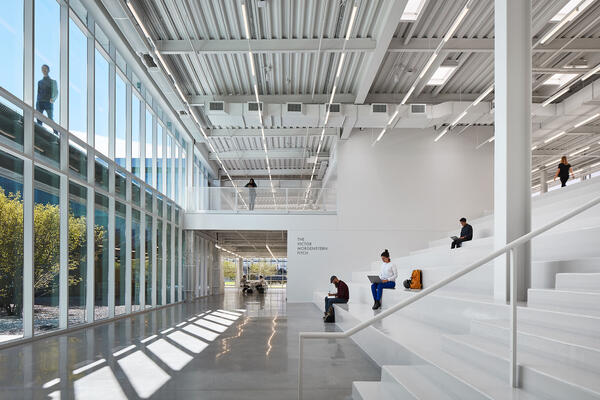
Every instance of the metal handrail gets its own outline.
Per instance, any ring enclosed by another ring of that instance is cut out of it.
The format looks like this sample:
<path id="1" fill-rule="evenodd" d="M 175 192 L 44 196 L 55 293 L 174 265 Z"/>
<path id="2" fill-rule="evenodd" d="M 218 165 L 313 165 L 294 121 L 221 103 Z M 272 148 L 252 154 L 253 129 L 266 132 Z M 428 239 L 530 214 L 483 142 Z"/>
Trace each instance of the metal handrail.
<path id="1" fill-rule="evenodd" d="M 517 387 L 517 376 L 516 349 L 517 329 L 516 306 L 517 275 L 514 270 L 514 249 L 529 242 L 533 238 L 557 226 L 579 214 L 595 206 L 600 204 L 600 197 L 597 197 L 557 219 L 514 240 L 503 247 L 493 252 L 446 278 L 426 288 L 407 299 L 385 310 L 371 318 L 358 324 L 352 328 L 343 332 L 299 332 L 299 341 L 298 382 L 298 399 L 302 400 L 303 366 L 303 355 L 304 339 L 336 339 L 347 338 L 366 328 L 437 290 L 493 260 L 503 254 L 509 254 L 511 279 L 510 296 L 511 311 L 510 366 L 510 386 Z"/>

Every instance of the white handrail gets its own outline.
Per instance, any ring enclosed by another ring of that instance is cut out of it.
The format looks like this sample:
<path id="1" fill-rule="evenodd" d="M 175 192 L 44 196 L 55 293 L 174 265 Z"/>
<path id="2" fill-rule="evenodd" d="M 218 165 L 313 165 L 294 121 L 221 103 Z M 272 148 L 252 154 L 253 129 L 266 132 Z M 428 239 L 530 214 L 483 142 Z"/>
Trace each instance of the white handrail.
<path id="1" fill-rule="evenodd" d="M 503 254 L 510 253 L 517 247 L 525 244 L 535 237 L 557 226 L 579 214 L 595 206 L 600 204 L 600 197 L 597 197 L 559 218 L 514 240 L 503 247 L 495 251 L 446 278 L 426 288 L 407 299 L 399 303 L 344 332 L 299 332 L 298 397 L 302 400 L 303 360 L 303 339 L 336 339 L 347 338 L 411 304 L 489 262 Z M 511 339 L 511 384 L 515 387 L 517 383 L 516 376 L 517 367 L 516 362 L 516 274 L 514 274 L 513 255 L 510 254 L 512 279 L 511 290 L 511 304 L 512 308 L 511 317 L 512 334 Z"/>

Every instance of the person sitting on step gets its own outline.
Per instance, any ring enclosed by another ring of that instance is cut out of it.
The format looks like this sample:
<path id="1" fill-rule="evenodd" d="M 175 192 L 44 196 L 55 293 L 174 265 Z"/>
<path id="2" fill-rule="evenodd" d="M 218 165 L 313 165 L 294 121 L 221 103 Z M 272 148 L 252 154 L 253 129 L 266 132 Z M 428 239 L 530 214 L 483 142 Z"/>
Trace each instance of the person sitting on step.
<path id="1" fill-rule="evenodd" d="M 337 293 L 328 293 L 328 295 L 325 299 L 325 316 L 329 311 L 330 307 L 335 303 L 347 303 L 349 299 L 349 290 L 347 284 L 341 280 L 337 278 L 334 274 L 330 279 L 330 283 L 334 284 L 337 289 Z"/>
<path id="2" fill-rule="evenodd" d="M 381 282 L 379 283 L 374 283 L 371 285 L 371 289 L 374 301 L 373 309 L 375 310 L 381 308 L 381 302 L 383 291 L 383 289 L 390 288 L 395 288 L 395 281 L 398 275 L 397 268 L 395 264 L 391 262 L 389 251 L 386 249 L 381 255 L 382 263 L 381 267 L 381 271 L 379 275 Z"/>
<path id="3" fill-rule="evenodd" d="M 466 222 L 468 221 L 464 217 L 459 220 L 462 226 L 460 234 L 460 237 L 453 237 L 453 241 L 451 245 L 451 249 L 460 248 L 463 242 L 467 241 L 471 241 L 473 236 L 473 229 L 471 225 Z"/>

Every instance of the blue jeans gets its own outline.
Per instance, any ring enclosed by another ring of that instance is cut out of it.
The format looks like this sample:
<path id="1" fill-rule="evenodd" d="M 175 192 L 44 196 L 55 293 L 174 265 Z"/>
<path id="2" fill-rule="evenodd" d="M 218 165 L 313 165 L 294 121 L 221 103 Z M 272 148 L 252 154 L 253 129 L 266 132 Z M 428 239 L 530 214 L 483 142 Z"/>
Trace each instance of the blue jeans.
<path id="1" fill-rule="evenodd" d="M 49 119 L 53 120 L 53 105 L 54 104 L 49 101 L 37 101 L 36 104 L 36 110 L 41 113 L 43 114 L 44 110 L 46 113 Z M 38 118 L 37 122 L 40 126 L 43 123 Z"/>
<path id="2" fill-rule="evenodd" d="M 387 281 L 389 282 L 381 283 L 374 283 L 371 285 L 371 289 L 374 301 L 381 301 L 383 290 L 383 289 L 388 288 L 395 288 L 395 282 L 393 281 Z"/>
<path id="3" fill-rule="evenodd" d="M 330 306 L 335 303 L 346 303 L 349 301 L 346 299 L 338 298 L 334 297 L 330 298 L 331 297 L 325 297 L 325 312 L 327 312 Z"/>

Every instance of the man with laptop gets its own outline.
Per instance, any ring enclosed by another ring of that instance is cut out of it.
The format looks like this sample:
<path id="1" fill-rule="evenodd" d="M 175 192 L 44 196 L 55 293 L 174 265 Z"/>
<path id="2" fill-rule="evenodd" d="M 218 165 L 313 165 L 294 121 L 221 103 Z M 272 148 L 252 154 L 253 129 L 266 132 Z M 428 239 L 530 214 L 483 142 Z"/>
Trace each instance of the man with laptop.
<path id="1" fill-rule="evenodd" d="M 460 248 L 463 242 L 472 240 L 473 233 L 473 229 L 471 225 L 467 223 L 466 217 L 465 219 L 464 217 L 459 220 L 462 226 L 460 234 L 460 237 L 452 236 L 451 239 L 453 240 L 451 245 L 451 249 Z"/>

